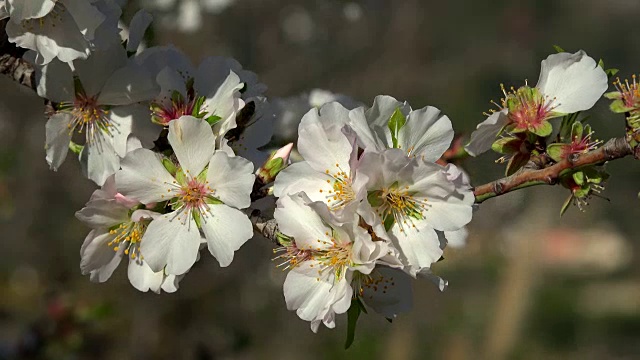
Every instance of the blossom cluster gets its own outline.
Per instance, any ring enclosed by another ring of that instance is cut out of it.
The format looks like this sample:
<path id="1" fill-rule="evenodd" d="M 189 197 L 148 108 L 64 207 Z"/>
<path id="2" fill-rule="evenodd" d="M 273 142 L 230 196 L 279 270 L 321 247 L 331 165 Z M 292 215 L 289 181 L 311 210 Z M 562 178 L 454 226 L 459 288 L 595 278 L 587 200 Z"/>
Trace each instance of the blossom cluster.
<path id="1" fill-rule="evenodd" d="M 454 135 L 450 120 L 436 108 L 430 106 L 417 110 L 389 96 L 378 96 L 371 108 L 358 107 L 350 111 L 336 101 L 311 110 L 303 117 L 299 127 L 298 150 L 304 160 L 293 164 L 283 170 L 275 180 L 274 193 L 279 199 L 274 215 L 283 235 L 278 257 L 289 271 L 284 286 L 285 298 L 289 309 L 295 310 L 302 319 L 310 321 L 313 331 L 317 330 L 320 323 L 333 328 L 335 315 L 346 312 L 354 298 L 390 318 L 410 307 L 410 282 L 402 277 L 432 276 L 430 270 L 432 264 L 440 260 L 449 237 L 456 239 L 471 219 L 474 197 L 465 174 L 452 163 L 445 166 L 436 163 L 449 147 Z"/>
<path id="2" fill-rule="evenodd" d="M 444 247 L 464 245 L 476 200 L 466 172 L 442 157 L 451 150 L 454 133 L 450 119 L 433 106 L 414 109 L 390 96 L 377 96 L 370 108 L 346 97 L 318 90 L 299 97 L 276 100 L 273 107 L 264 95 L 267 87 L 233 58 L 209 57 L 196 65 L 175 46 L 146 47 L 142 40 L 152 17 L 141 9 L 126 27 L 120 20 L 122 0 L 0 0 L 0 19 L 8 17 L 6 28 L 9 41 L 29 50 L 24 57 L 34 65 L 37 94 L 51 102 L 45 142 L 46 160 L 53 171 L 59 169 L 70 153 L 77 155 L 84 176 L 100 187 L 75 217 L 92 228 L 81 247 L 81 271 L 97 283 L 107 281 L 123 259 L 128 261 L 128 279 L 138 291 L 174 292 L 206 247 L 222 268 L 231 265 L 236 251 L 255 235 L 249 215 L 253 201 L 271 195 L 277 198 L 272 214 L 277 224 L 275 262 L 288 273 L 283 287 L 286 306 L 317 331 L 321 324 L 333 329 L 337 315 L 365 306 L 390 319 L 411 308 L 411 278 L 428 278 L 442 289 L 448 284 L 432 272 L 432 265 L 443 259 Z M 507 176 L 515 173 L 537 156 L 547 163 L 559 163 L 597 148 L 602 142 L 592 139 L 592 128 L 577 119 L 577 113 L 591 108 L 606 91 L 609 73 L 581 50 L 573 54 L 561 52 L 544 59 L 536 87 L 502 88 L 504 96 L 475 131 L 465 149 L 473 157 L 491 149 L 505 156 Z M 629 144 L 640 143 L 640 91 L 635 77 L 629 82 L 615 81 L 617 91 L 604 95 L 613 101 L 611 110 L 626 114 Z M 570 199 L 581 206 L 608 176 L 599 166 L 587 166 L 562 173 L 558 182 L 572 191 Z M 272 140 L 275 117 L 283 124 L 274 137 L 282 136 L 298 123 L 297 147 L 301 160 L 289 164 L 292 143 L 269 155 L 261 149 Z"/>

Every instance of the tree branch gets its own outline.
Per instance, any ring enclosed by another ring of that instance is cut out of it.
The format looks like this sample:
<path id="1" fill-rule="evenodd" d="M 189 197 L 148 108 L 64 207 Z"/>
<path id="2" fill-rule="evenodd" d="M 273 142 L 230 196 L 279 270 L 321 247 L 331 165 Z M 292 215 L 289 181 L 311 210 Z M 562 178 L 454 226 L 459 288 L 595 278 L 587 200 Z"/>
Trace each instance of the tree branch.
<path id="1" fill-rule="evenodd" d="M 36 90 L 35 79 L 35 72 L 33 67 L 26 61 L 21 58 L 27 50 L 18 47 L 9 41 L 5 30 L 8 19 L 0 20 L 0 74 L 9 76 L 14 81 L 35 91 Z"/>
<path id="2" fill-rule="evenodd" d="M 595 165 L 602 164 L 608 161 L 632 155 L 638 160 L 640 157 L 640 147 L 632 148 L 626 138 L 615 138 L 610 140 L 600 148 L 583 154 L 577 154 L 558 163 L 542 169 L 536 169 L 524 168 L 512 175 L 486 184 L 475 187 L 474 192 L 477 204 L 481 203 L 488 199 L 519 189 L 532 186 L 545 184 L 549 185 L 553 185 L 557 183 L 561 175 L 569 170 L 591 165 Z"/>

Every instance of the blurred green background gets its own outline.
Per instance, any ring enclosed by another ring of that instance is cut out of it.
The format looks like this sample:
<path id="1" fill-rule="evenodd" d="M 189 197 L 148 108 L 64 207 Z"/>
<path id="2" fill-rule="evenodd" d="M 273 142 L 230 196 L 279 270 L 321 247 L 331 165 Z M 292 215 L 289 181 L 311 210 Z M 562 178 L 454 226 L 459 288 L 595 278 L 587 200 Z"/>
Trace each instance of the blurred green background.
<path id="1" fill-rule="evenodd" d="M 449 280 L 449 288 L 441 293 L 431 283 L 415 281 L 414 310 L 390 323 L 375 314 L 361 317 L 355 344 L 345 352 L 346 316 L 341 317 L 335 330 L 322 329 L 315 336 L 295 314 L 286 310 L 281 288 L 285 274 L 275 269 L 269 242 L 257 238 L 249 242 L 237 254 L 232 266 L 222 269 L 206 255 L 185 278 L 176 294 L 141 293 L 130 286 L 121 267 L 106 284 L 93 284 L 79 272 L 79 248 L 88 230 L 74 218 L 95 187 L 81 176 L 78 164 L 70 158 L 58 173 L 49 171 L 44 158 L 44 103 L 32 93 L 2 77 L 0 81 L 0 224 L 3 239 L 0 254 L 0 359 L 13 357 L 67 359 L 595 359 L 640 359 L 640 248 L 638 235 L 640 166 L 629 157 L 607 165 L 612 175 L 603 194 L 611 201 L 595 198 L 584 214 L 573 208 L 560 220 L 559 210 L 568 192 L 560 188 L 535 187 L 487 201 L 476 211 L 466 248 L 446 250 L 445 260 L 434 266 L 434 271 Z M 468 134 L 483 117 L 491 99 L 500 99 L 499 84 L 514 85 L 536 81 L 541 60 L 553 52 L 554 43 L 572 52 L 582 48 L 595 59 L 603 58 L 607 66 L 620 68 L 622 78 L 640 70 L 639 32 L 640 0 L 425 1 L 416 0 L 302 1 L 275 0 L 130 0 L 124 12 L 127 20 L 142 6 L 157 18 L 149 35 L 150 45 L 173 43 L 184 50 L 196 63 L 208 55 L 234 56 L 269 86 L 268 97 L 287 97 L 318 87 L 345 94 L 368 105 L 378 93 L 409 101 L 414 109 L 433 104 L 450 117 L 457 131 Z M 623 118 L 610 114 L 604 101 L 596 106 L 589 121 L 601 139 L 622 135 Z M 463 164 L 477 186 L 500 176 L 503 168 L 493 163 L 497 156 L 489 154 Z"/>

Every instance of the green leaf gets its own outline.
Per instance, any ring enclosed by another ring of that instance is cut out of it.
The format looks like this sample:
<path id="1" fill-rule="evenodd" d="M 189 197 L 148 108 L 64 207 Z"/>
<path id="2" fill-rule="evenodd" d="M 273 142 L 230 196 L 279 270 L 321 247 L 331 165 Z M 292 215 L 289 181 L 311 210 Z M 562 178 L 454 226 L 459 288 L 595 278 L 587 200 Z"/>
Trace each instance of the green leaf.
<path id="1" fill-rule="evenodd" d="M 619 71 L 620 70 L 616 68 L 612 68 L 610 69 L 606 69 L 605 72 L 609 78 L 610 78 L 616 75 Z"/>
<path id="2" fill-rule="evenodd" d="M 198 97 L 194 105 L 194 107 L 191 115 L 198 118 L 202 118 L 207 113 L 201 113 L 201 109 L 206 99 L 204 96 L 200 96 L 202 97 Z"/>
<path id="3" fill-rule="evenodd" d="M 347 336 L 345 344 L 345 349 L 348 349 L 353 343 L 355 336 L 357 322 L 360 315 L 364 307 L 361 303 L 360 299 L 352 299 L 351 304 L 347 312 L 348 317 L 348 321 Z"/>
<path id="4" fill-rule="evenodd" d="M 553 130 L 552 124 L 550 122 L 545 120 L 538 126 L 534 128 L 530 128 L 529 130 L 533 133 L 539 136 L 544 137 L 545 137 L 551 134 Z"/>
<path id="5" fill-rule="evenodd" d="M 580 186 L 584 185 L 585 181 L 585 177 L 583 172 L 582 171 L 578 171 L 574 173 L 573 172 L 572 176 L 576 184 L 580 185 Z"/>
<path id="6" fill-rule="evenodd" d="M 564 150 L 567 145 L 566 144 L 558 143 L 554 143 L 549 145 L 548 144 L 546 152 L 548 156 L 552 158 L 554 161 L 559 162 L 563 160 L 563 156 Z"/>
<path id="7" fill-rule="evenodd" d="M 573 199 L 573 195 L 570 195 L 565 201 L 560 211 L 560 216 L 563 216 L 571 204 Z"/>
<path id="8" fill-rule="evenodd" d="M 167 158 L 163 158 L 162 160 L 162 164 L 167 171 L 172 175 L 175 176 L 177 169 L 176 165 L 169 159 Z"/>
<path id="9" fill-rule="evenodd" d="M 553 47 L 557 53 L 565 52 L 565 50 L 561 47 L 557 45 L 553 45 Z"/>
<path id="10" fill-rule="evenodd" d="M 394 224 L 395 220 L 392 214 L 387 214 L 384 219 L 384 226 L 386 231 L 390 231 L 391 228 Z"/>
<path id="11" fill-rule="evenodd" d="M 218 116 L 214 115 L 212 115 L 208 117 L 204 120 L 206 121 L 212 126 L 219 122 L 222 118 Z"/>
<path id="12" fill-rule="evenodd" d="M 397 137 L 400 129 L 404 126 L 406 122 L 406 118 L 398 107 L 391 116 L 388 123 L 388 128 L 390 129 L 392 138 L 393 148 L 398 148 L 398 141 Z"/>
<path id="13" fill-rule="evenodd" d="M 76 154 L 76 155 L 80 155 L 84 147 L 83 145 L 76 144 L 75 142 L 71 141 L 69 143 L 69 150 Z"/>
<path id="14" fill-rule="evenodd" d="M 381 197 L 382 193 L 381 191 L 377 190 L 376 191 L 372 191 L 368 192 L 367 197 L 367 199 L 369 203 L 372 207 L 378 207 L 382 205 L 383 201 Z"/>

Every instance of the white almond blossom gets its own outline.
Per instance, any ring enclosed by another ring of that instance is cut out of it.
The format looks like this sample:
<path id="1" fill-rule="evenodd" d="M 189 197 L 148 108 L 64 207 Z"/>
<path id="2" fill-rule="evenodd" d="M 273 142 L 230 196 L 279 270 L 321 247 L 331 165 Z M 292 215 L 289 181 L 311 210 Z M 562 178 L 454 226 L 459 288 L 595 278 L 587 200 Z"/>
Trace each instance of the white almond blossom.
<path id="1" fill-rule="evenodd" d="M 465 148 L 470 155 L 476 156 L 490 149 L 502 129 L 514 132 L 529 131 L 540 136 L 548 136 L 552 131 L 552 126 L 547 120 L 568 114 L 590 109 L 602 96 L 608 87 L 606 74 L 593 58 L 589 57 L 584 51 L 580 50 L 574 54 L 564 53 L 553 54 L 542 61 L 540 75 L 537 84 L 533 89 L 526 84 L 517 90 L 513 88 L 508 92 L 503 88 L 504 97 L 498 105 L 498 111 L 492 111 L 484 122 L 480 123 L 472 134 L 470 142 Z"/>
<path id="2" fill-rule="evenodd" d="M 46 125 L 46 159 L 52 169 L 57 170 L 65 159 L 74 133 L 81 134 L 84 138 L 84 145 L 80 154 L 80 159 L 85 175 L 99 185 L 103 184 L 107 177 L 118 170 L 120 160 L 127 152 L 127 139 L 132 130 L 133 121 L 149 121 L 143 107 L 136 103 L 150 99 L 159 91 L 149 74 L 143 67 L 127 59 L 126 52 L 119 44 L 108 49 L 95 51 L 87 60 L 76 60 L 73 64 L 75 68 L 73 72 L 68 65 L 57 60 L 38 68 L 37 89 L 39 95 L 58 104 L 53 115 L 49 119 Z"/>
<path id="3" fill-rule="evenodd" d="M 9 40 L 19 46 L 36 52 L 35 62 L 40 65 L 47 64 L 55 58 L 63 62 L 68 62 L 78 59 L 86 59 L 94 48 L 96 40 L 100 43 L 99 35 L 96 30 L 106 21 L 117 25 L 117 19 L 120 15 L 120 8 L 109 0 L 6 0 L 6 10 L 11 19 L 7 24 L 6 29 Z M 108 17 L 115 17 L 115 22 L 109 21 Z M 116 32 L 118 28 L 114 27 L 109 32 Z"/>
<path id="4" fill-rule="evenodd" d="M 93 229 L 87 236 L 81 248 L 81 262 L 80 267 L 83 274 L 89 274 L 92 282 L 104 282 L 110 278 L 113 272 L 124 258 L 128 258 L 128 279 L 136 289 L 145 292 L 150 290 L 158 294 L 162 289 L 166 292 L 176 292 L 181 276 L 167 274 L 162 270 L 155 273 L 146 263 L 140 253 L 140 244 L 147 227 L 152 220 L 161 214 L 146 209 L 142 204 L 127 198 L 116 192 L 114 179 L 112 175 L 105 183 L 102 188 L 95 191 L 86 206 L 76 213 L 76 217 Z"/>
<path id="5" fill-rule="evenodd" d="M 369 225 L 382 224 L 398 249 L 402 252 L 406 271 L 414 276 L 424 268 L 428 268 L 441 258 L 445 244 L 439 237 L 437 231 L 458 231 L 470 222 L 472 214 L 473 194 L 468 186 L 460 186 L 448 179 L 444 168 L 439 165 L 425 161 L 420 158 L 409 158 L 401 149 L 389 149 L 380 153 L 374 152 L 365 152 L 360 162 L 359 172 L 367 176 L 367 201 L 361 202 L 359 212 Z"/>
<path id="6" fill-rule="evenodd" d="M 122 169 L 116 173 L 116 182 L 119 193 L 143 203 L 165 202 L 174 210 L 155 218 L 148 227 L 142 239 L 140 250 L 152 271 L 160 271 L 166 267 L 166 273 L 178 275 L 185 273 L 196 261 L 203 235 L 211 253 L 224 268 L 232 262 L 234 254 L 253 234 L 252 225 L 246 214 L 239 210 L 250 206 L 250 195 L 254 181 L 253 166 L 248 160 L 215 149 L 215 137 L 207 121 L 190 116 L 184 116 L 169 123 L 168 140 L 178 161 L 177 167 L 168 159 L 146 149 L 138 149 L 128 153 L 121 163 Z"/>
<path id="7" fill-rule="evenodd" d="M 345 126 L 348 121 L 349 111 L 337 102 L 332 102 L 324 105 L 319 109 L 311 109 L 302 119 L 299 129 L 298 150 L 305 160 L 293 164 L 284 169 L 276 178 L 274 186 L 274 195 L 278 197 L 303 191 L 313 201 L 321 201 L 326 203 L 330 209 L 338 214 L 344 213 L 348 215 L 355 212 L 359 202 L 366 197 L 365 185 L 368 177 L 357 175 L 358 151 L 355 136 Z"/>
<path id="8" fill-rule="evenodd" d="M 351 111 L 349 124 L 356 133 L 361 147 L 369 151 L 382 151 L 388 148 L 398 148 L 404 150 L 410 158 L 417 156 L 431 162 L 436 162 L 449 147 L 454 136 L 454 133 L 451 122 L 446 115 L 442 115 L 439 109 L 429 106 L 416 110 L 412 110 L 409 104 L 399 102 L 394 97 L 380 95 L 376 97 L 372 107 L 366 110 L 361 107 Z"/>
<path id="9" fill-rule="evenodd" d="M 280 198 L 274 216 L 278 223 L 279 230 L 285 235 L 280 242 L 285 246 L 275 251 L 281 254 L 276 259 L 282 260 L 282 265 L 289 270 L 283 288 L 288 310 L 294 310 L 301 319 L 311 322 L 311 328 L 315 333 L 321 323 L 330 328 L 335 327 L 335 315 L 345 313 L 351 305 L 352 298 L 361 298 L 366 304 L 368 300 L 374 309 L 389 317 L 406 310 L 411 304 L 411 291 L 409 282 L 401 279 L 402 272 L 394 272 L 380 266 L 400 266 L 393 249 L 386 240 L 378 238 L 373 239 L 365 228 L 359 227 L 356 215 L 349 221 L 338 220 L 322 202 L 313 202 L 303 193 Z"/>

